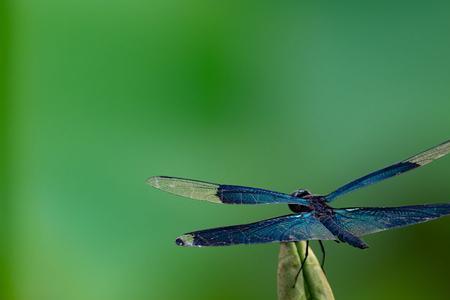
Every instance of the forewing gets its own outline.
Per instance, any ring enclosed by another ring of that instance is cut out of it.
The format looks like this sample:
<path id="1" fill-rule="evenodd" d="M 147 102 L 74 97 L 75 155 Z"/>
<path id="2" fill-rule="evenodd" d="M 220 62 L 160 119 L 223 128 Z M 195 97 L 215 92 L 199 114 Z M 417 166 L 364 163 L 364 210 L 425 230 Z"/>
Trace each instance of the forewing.
<path id="1" fill-rule="evenodd" d="M 378 182 L 403 173 L 427 164 L 439 158 L 444 156 L 450 152 L 450 140 L 418 154 L 405 160 L 382 169 L 378 170 L 358 179 L 355 180 L 339 188 L 325 197 L 328 202 L 332 201 L 336 198 L 352 191 Z"/>
<path id="2" fill-rule="evenodd" d="M 310 213 L 304 213 L 302 214 L 293 214 L 244 225 L 239 225 L 210 229 L 188 233 L 181 236 L 176 239 L 176 243 L 181 246 L 194 246 L 198 247 L 207 246 L 226 246 L 240 244 L 255 244 L 260 243 L 285 242 L 307 240 L 326 240 L 335 239 L 328 229 Z"/>
<path id="3" fill-rule="evenodd" d="M 294 204 L 301 204 L 306 205 L 309 203 L 306 200 L 285 194 L 267 190 L 242 186 L 226 185 L 217 184 L 199 181 L 180 178 L 161 176 L 148 178 L 147 182 L 154 187 L 170 193 L 194 199 L 203 200 L 216 203 L 233 204 L 275 204 L 279 203 Z"/>
<path id="4" fill-rule="evenodd" d="M 346 230 L 357 236 L 361 236 L 386 230 L 411 225 L 428 221 L 450 214 L 450 204 L 434 204 L 432 205 L 420 205 L 385 208 L 359 208 L 337 209 L 336 208 L 334 217 L 337 223 Z"/>

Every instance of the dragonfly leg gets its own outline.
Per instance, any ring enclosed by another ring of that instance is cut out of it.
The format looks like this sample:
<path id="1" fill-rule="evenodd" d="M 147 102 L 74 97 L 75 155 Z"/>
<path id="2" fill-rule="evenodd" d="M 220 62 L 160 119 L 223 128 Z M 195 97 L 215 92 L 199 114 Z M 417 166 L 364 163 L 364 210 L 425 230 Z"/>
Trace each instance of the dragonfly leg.
<path id="1" fill-rule="evenodd" d="M 322 258 L 321 267 L 323 272 L 325 273 L 324 267 L 326 255 L 325 248 L 323 244 L 322 240 L 318 240 L 321 250 L 322 254 Z"/>
<path id="2" fill-rule="evenodd" d="M 294 283 L 293 288 L 295 288 L 296 283 L 300 273 L 301 273 L 301 272 L 303 268 L 305 263 L 308 256 L 309 245 L 309 241 L 307 239 L 306 243 L 305 258 L 301 261 L 301 265 L 299 271 L 298 271 L 296 276 L 295 279 Z"/>

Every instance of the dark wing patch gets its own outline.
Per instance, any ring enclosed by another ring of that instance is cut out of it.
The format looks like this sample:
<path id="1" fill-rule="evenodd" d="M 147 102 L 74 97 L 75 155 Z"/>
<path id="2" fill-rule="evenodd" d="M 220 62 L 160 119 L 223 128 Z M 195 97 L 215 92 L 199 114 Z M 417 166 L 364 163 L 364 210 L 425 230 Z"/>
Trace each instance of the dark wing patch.
<path id="1" fill-rule="evenodd" d="M 332 240 L 336 239 L 332 233 L 319 221 L 310 213 L 305 213 L 301 214 L 294 214 L 243 225 L 238 225 L 204 230 L 188 233 L 181 236 L 176 239 L 177 245 L 184 246 L 194 246 L 198 247 L 207 246 L 226 246 L 240 244 L 254 244 L 261 243 L 284 242 L 307 240 Z"/>
<path id="2" fill-rule="evenodd" d="M 332 201 L 336 198 L 357 189 L 373 184 L 408 171 L 427 164 L 439 158 L 444 156 L 450 152 L 450 140 L 418 154 L 405 160 L 369 174 L 353 181 L 339 188 L 325 197 L 328 202 Z"/>
<path id="3" fill-rule="evenodd" d="M 299 198 L 287 194 L 261 189 L 241 186 L 227 185 L 220 185 L 217 191 L 217 195 L 223 203 L 230 204 L 274 204 L 278 203 L 293 204 L 300 204 L 307 205 L 309 204 L 307 200 Z"/>
<path id="4" fill-rule="evenodd" d="M 336 208 L 334 217 L 337 224 L 347 231 L 357 236 L 361 236 L 386 230 L 401 227 L 407 226 L 433 220 L 440 217 L 445 216 L 450 214 L 450 204 L 435 204 L 433 205 L 420 205 L 385 208 L 359 208 L 337 209 Z"/>
<path id="5" fill-rule="evenodd" d="M 407 171 L 411 170 L 420 166 L 420 165 L 414 163 L 408 162 L 401 162 L 396 164 L 392 165 L 380 170 L 378 170 L 365 176 L 351 182 L 343 186 L 326 196 L 325 197 L 328 203 L 336 198 L 352 191 L 378 182 L 403 173 Z"/>

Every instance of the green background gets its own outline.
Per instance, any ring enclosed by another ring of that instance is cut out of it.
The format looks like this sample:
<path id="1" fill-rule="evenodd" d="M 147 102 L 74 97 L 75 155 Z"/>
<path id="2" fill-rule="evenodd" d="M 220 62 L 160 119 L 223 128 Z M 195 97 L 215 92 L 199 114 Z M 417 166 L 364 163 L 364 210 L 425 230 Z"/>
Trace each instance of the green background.
<path id="1" fill-rule="evenodd" d="M 99 0 L 37 1 L 12 0 L 1 3 L 1 84 L 1 183 L 0 298 L 13 300 L 192 299 L 274 299 L 276 295 L 276 270 L 278 250 L 277 244 L 196 249 L 178 248 L 173 241 L 179 234 L 198 229 L 248 222 L 285 214 L 287 206 L 240 207 L 215 205 L 179 198 L 154 189 L 143 182 L 151 175 L 170 175 L 224 183 L 261 187 L 286 192 L 302 187 L 324 194 L 348 181 L 444 141 L 450 137 L 450 2 L 372 1 L 274 1 L 136 0 L 104 1 Z M 447 299 L 450 292 L 450 218 L 366 237 L 371 248 L 364 251 L 328 241 L 326 270 L 337 299 Z M 335 202 L 334 206 L 389 206 L 450 201 L 450 161 L 447 157 L 422 169 L 351 194 Z"/>

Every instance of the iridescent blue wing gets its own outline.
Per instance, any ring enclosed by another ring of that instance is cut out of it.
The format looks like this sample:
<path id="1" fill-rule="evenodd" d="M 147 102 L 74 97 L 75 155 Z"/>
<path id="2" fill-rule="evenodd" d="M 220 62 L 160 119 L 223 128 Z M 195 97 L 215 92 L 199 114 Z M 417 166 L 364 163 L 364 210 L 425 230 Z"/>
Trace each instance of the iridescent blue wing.
<path id="1" fill-rule="evenodd" d="M 307 205 L 307 200 L 291 196 L 287 194 L 280 193 L 263 189 L 231 185 L 224 185 L 173 177 L 158 176 L 149 178 L 146 182 L 154 187 L 170 193 L 194 199 L 207 201 L 216 203 L 233 204 L 275 204 L 279 203 Z"/>
<path id="2" fill-rule="evenodd" d="M 339 188 L 333 192 L 325 196 L 326 200 L 330 202 L 336 198 L 352 191 L 378 182 L 403 173 L 416 168 L 427 164 L 449 153 L 450 151 L 450 140 L 449 140 L 441 144 L 418 154 L 405 160 L 369 174 L 353 181 Z"/>
<path id="3" fill-rule="evenodd" d="M 428 221 L 450 214 L 450 204 L 435 204 L 431 205 L 420 205 L 385 208 L 358 208 L 336 209 L 335 212 L 334 218 L 339 225 L 345 230 L 357 236 L 361 236 L 386 230 L 411 225 Z"/>
<path id="4" fill-rule="evenodd" d="M 239 225 L 210 229 L 188 233 L 181 236 L 176 239 L 177 245 L 184 246 L 194 246 L 198 247 L 207 246 L 226 246 L 240 244 L 253 244 L 260 243 L 283 242 L 306 240 L 331 240 L 336 238 L 325 226 L 310 213 L 304 213 L 300 214 L 295 214 L 279 217 L 245 225 Z"/>

